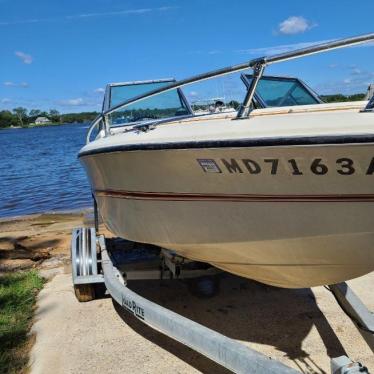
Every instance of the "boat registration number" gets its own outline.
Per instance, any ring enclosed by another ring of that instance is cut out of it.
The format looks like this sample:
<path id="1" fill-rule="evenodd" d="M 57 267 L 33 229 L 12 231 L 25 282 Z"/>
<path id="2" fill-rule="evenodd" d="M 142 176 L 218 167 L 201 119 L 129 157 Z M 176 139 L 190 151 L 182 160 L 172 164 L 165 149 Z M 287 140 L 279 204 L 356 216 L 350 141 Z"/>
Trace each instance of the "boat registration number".
<path id="1" fill-rule="evenodd" d="M 365 165 L 360 164 L 352 159 L 347 157 L 337 158 L 334 162 L 324 160 L 321 158 L 315 158 L 311 160 L 306 160 L 302 158 L 283 159 L 273 158 L 265 158 L 261 160 L 228 158 L 216 159 L 197 159 L 197 162 L 205 173 L 245 173 L 254 174 L 267 173 L 271 175 L 276 175 L 280 170 L 285 171 L 293 175 L 302 175 L 305 173 L 311 173 L 315 175 L 325 175 L 331 172 L 343 175 L 352 175 L 356 173 L 370 175 L 374 175 L 374 157 Z"/>

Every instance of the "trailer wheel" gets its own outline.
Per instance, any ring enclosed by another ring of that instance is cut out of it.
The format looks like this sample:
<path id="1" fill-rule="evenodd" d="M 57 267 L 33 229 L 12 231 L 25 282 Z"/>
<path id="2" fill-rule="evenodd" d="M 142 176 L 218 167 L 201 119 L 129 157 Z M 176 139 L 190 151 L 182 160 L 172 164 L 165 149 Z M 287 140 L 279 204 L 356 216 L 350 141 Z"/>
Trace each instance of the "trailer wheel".
<path id="1" fill-rule="evenodd" d="M 95 299 L 95 288 L 93 284 L 76 284 L 78 285 L 74 285 L 74 287 L 75 295 L 79 302 L 86 302 L 91 301 Z"/>
<path id="2" fill-rule="evenodd" d="M 190 292 L 195 296 L 202 298 L 210 298 L 215 296 L 219 293 L 220 279 L 216 276 L 204 276 L 188 280 L 188 287 Z"/>
<path id="3" fill-rule="evenodd" d="M 97 286 L 98 282 L 103 282 L 100 277 L 98 266 L 97 239 L 95 230 L 92 226 L 88 228 L 75 228 L 72 233 L 71 251 L 72 271 L 74 291 L 77 298 L 80 302 L 85 302 L 93 300 L 101 294 Z"/>

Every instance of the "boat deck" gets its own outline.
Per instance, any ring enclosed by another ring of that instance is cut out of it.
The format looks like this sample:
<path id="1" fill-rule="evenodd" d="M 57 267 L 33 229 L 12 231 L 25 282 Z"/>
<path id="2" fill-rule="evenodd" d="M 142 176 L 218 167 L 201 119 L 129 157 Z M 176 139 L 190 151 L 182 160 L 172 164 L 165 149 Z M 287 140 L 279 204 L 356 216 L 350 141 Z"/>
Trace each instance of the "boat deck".
<path id="1" fill-rule="evenodd" d="M 112 128 L 113 136 L 102 138 L 88 144 L 81 150 L 81 154 L 102 148 L 113 147 L 124 144 L 131 145 L 146 143 L 151 144 L 187 142 L 214 140 L 259 139 L 268 139 L 296 137 L 314 137 L 356 135 L 369 134 L 374 135 L 373 116 L 367 113 L 361 113 L 360 109 L 365 107 L 366 102 L 359 102 L 355 103 L 329 104 L 312 105 L 295 107 L 267 108 L 254 110 L 248 119 L 234 120 L 235 114 L 227 114 L 200 116 L 157 125 L 155 129 L 146 132 L 138 131 L 129 131 L 130 127 L 122 127 Z"/>

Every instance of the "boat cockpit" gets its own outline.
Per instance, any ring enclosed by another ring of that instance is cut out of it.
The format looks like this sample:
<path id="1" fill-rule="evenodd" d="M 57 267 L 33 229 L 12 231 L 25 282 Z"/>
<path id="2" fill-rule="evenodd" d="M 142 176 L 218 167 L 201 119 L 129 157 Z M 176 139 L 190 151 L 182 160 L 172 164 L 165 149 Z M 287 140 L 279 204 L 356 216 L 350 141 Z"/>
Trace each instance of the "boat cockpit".
<path id="1" fill-rule="evenodd" d="M 112 127 L 133 125 L 145 122 L 179 119 L 191 116 L 214 115 L 221 113 L 235 112 L 234 109 L 224 111 L 220 110 L 210 110 L 192 109 L 181 88 L 177 88 L 154 96 L 132 104 L 112 113 L 109 118 Z M 258 109 L 263 108 L 319 104 L 323 102 L 315 92 L 302 81 L 296 78 L 291 77 L 269 76 L 262 76 L 258 83 L 253 100 L 253 108 Z M 106 93 L 104 100 L 104 107 L 109 109 L 124 101 L 175 82 L 175 79 L 158 79 L 160 80 L 139 81 L 119 83 L 112 83 L 107 86 Z M 254 76 L 247 74 L 242 74 L 241 78 L 248 91 Z M 199 108 L 204 107 L 204 105 L 193 106 Z M 219 102 L 225 105 L 224 101 Z"/>

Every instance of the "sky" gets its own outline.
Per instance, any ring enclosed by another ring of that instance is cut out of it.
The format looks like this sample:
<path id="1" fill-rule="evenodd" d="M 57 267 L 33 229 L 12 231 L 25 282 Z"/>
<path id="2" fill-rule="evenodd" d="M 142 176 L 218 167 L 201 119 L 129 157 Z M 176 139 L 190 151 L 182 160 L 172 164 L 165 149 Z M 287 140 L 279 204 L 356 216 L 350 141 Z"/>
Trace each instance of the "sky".
<path id="1" fill-rule="evenodd" d="M 169 0 L 63 0 L 0 0 L 0 110 L 21 106 L 43 110 L 56 109 L 62 112 L 75 112 L 100 110 L 106 83 L 172 77 L 179 79 L 210 70 L 247 61 L 260 56 L 282 52 L 320 42 L 373 32 L 374 1 L 370 0 L 352 1 L 314 0 L 309 2 L 298 0 L 268 0 L 261 2 L 245 0 L 191 0 L 187 1 Z M 369 83 L 374 83 L 374 44 L 348 48 L 269 66 L 264 74 L 296 76 L 302 79 L 320 94 L 365 92 Z M 239 76 L 235 75 L 211 83 L 185 87 L 184 92 L 191 101 L 215 96 L 236 98 L 244 91 Z"/>

